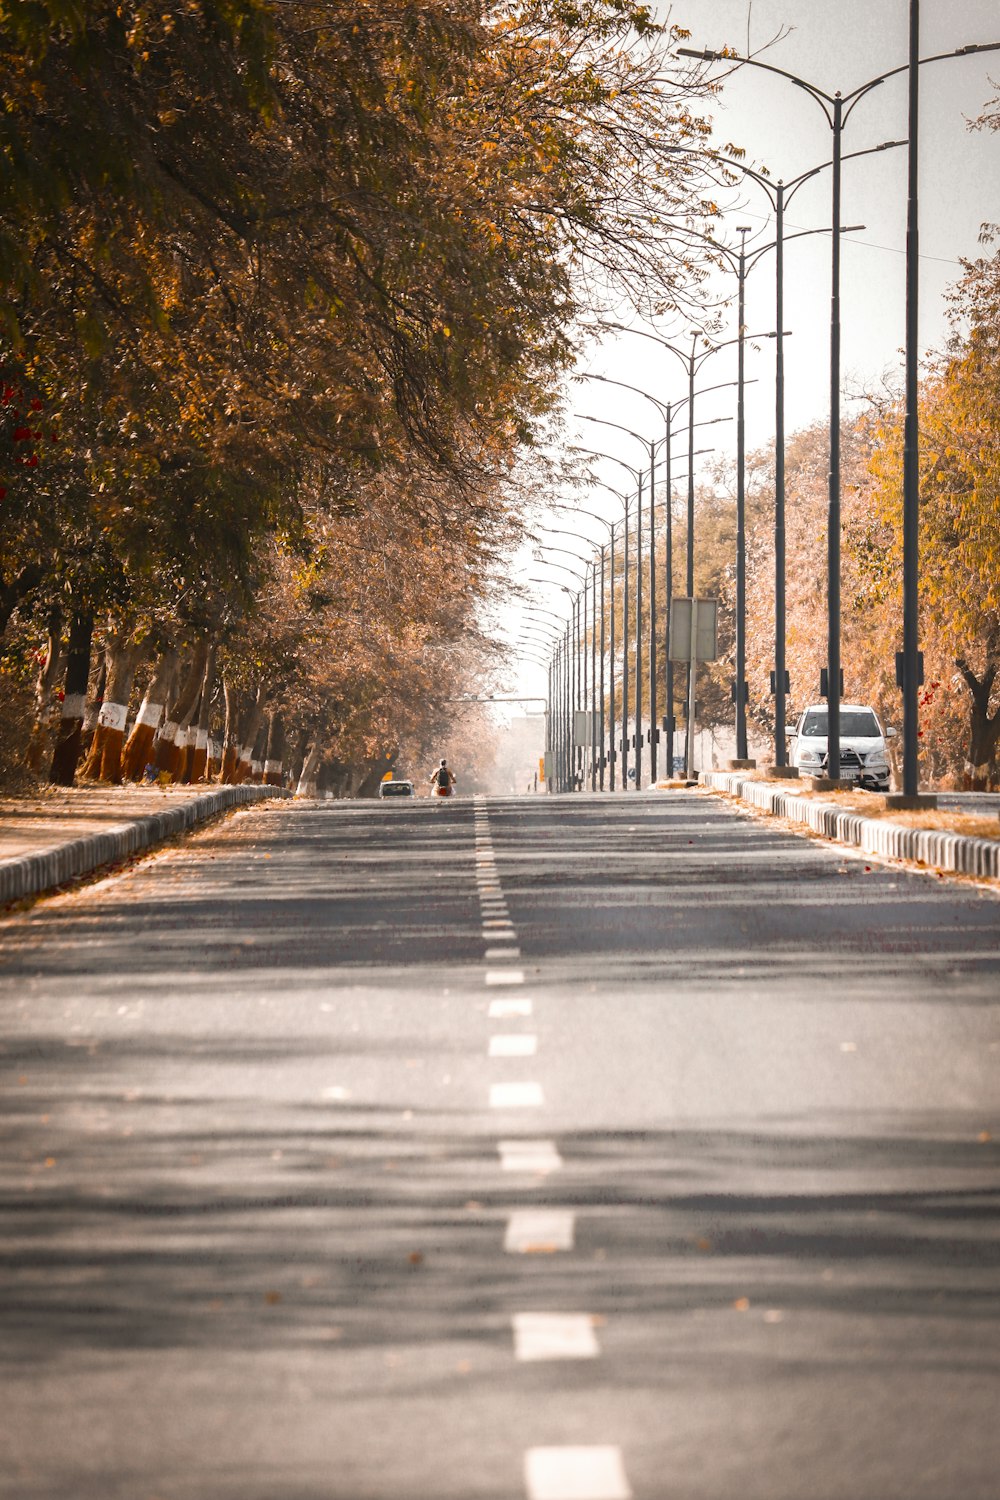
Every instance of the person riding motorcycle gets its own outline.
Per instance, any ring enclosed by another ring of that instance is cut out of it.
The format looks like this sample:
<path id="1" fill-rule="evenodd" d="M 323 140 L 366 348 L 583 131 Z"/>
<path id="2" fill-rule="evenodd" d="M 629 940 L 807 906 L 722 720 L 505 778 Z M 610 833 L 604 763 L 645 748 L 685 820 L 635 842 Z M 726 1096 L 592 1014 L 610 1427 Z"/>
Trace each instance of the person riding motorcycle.
<path id="1" fill-rule="evenodd" d="M 438 767 L 431 773 L 430 780 L 433 795 L 440 796 L 452 796 L 455 778 L 447 764 L 446 759 L 442 758 Z"/>

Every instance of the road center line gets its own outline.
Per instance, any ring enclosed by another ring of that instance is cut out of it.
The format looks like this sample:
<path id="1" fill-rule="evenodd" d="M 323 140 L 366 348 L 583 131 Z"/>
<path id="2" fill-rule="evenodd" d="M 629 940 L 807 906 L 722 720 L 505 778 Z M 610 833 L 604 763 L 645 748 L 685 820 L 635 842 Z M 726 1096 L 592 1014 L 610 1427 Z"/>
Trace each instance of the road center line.
<path id="1" fill-rule="evenodd" d="M 531 1015 L 533 1010 L 533 1000 L 526 998 L 513 998 L 509 999 L 494 999 L 489 1003 L 488 1014 L 489 1019 L 505 1019 L 513 1017 L 527 1017 Z"/>
<path id="2" fill-rule="evenodd" d="M 534 1056 L 537 1051 L 537 1036 L 526 1033 L 515 1033 L 513 1034 L 498 1034 L 491 1037 L 489 1044 L 489 1057 L 513 1057 Z"/>
<path id="3" fill-rule="evenodd" d="M 552 1253 L 572 1250 L 574 1241 L 574 1228 L 575 1216 L 572 1211 L 531 1209 L 514 1211 L 508 1220 L 505 1232 L 504 1248 L 507 1253 Z"/>
<path id="4" fill-rule="evenodd" d="M 542 1139 L 522 1139 L 499 1140 L 497 1148 L 500 1156 L 501 1170 L 534 1175 L 547 1174 L 560 1170 L 564 1165 L 553 1140 Z"/>
<path id="5" fill-rule="evenodd" d="M 620 1449 L 615 1446 L 566 1447 L 530 1448 L 525 1455 L 525 1481 L 528 1500 L 632 1500 L 632 1491 L 627 1481 Z"/>
<path id="6" fill-rule="evenodd" d="M 565 1359 L 585 1359 L 598 1357 L 599 1349 L 592 1316 L 587 1314 L 523 1312 L 514 1314 L 512 1319 L 516 1360 L 524 1362 Z"/>
<path id="7" fill-rule="evenodd" d="M 490 1088 L 489 1103 L 491 1108 L 510 1110 L 541 1107 L 544 1103 L 543 1092 L 539 1084 L 531 1082 L 494 1083 Z"/>

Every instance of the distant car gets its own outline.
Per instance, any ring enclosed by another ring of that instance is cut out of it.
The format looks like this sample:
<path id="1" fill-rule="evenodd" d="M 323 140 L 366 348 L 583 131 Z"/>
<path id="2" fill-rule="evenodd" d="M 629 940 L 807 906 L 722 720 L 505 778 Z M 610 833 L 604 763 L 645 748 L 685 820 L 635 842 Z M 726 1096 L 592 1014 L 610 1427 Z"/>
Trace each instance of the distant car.
<path id="1" fill-rule="evenodd" d="M 885 740 L 896 735 L 895 729 L 884 730 L 874 710 L 868 705 L 842 703 L 840 707 L 840 773 L 842 778 L 852 780 L 865 789 L 884 792 L 890 789 L 890 769 Z M 786 733 L 794 739 L 791 755 L 792 764 L 808 774 L 823 775 L 827 772 L 828 710 L 825 703 L 805 707 L 796 725 L 786 727 Z"/>
<path id="2" fill-rule="evenodd" d="M 414 797 L 414 786 L 411 780 L 397 779 L 380 782 L 378 798 Z"/>

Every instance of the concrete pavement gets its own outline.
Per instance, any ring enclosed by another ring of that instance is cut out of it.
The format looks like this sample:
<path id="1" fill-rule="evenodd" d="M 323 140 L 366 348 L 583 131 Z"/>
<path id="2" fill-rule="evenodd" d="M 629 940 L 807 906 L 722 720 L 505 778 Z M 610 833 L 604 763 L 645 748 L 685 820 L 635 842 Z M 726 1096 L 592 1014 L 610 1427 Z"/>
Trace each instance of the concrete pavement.
<path id="1" fill-rule="evenodd" d="M 994 1499 L 1000 1452 L 996 1422 L 1000 1335 L 1000 906 L 993 893 L 885 868 L 754 823 L 704 795 L 293 806 L 244 811 L 119 875 L 45 901 L 0 923 L 0 1008 L 5 1074 L 2 1496 L 117 1500 L 432 1500 L 674 1500 Z"/>

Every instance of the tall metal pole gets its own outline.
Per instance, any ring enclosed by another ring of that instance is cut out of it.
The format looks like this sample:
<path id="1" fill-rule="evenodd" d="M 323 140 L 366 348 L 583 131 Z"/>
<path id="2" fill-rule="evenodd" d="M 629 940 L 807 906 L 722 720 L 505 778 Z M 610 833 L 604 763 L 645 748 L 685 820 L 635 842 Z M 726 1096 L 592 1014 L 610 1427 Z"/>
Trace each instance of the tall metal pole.
<path id="1" fill-rule="evenodd" d="M 694 595 L 694 409 L 696 363 L 695 352 L 698 335 L 694 333 L 689 364 L 688 415 L 688 474 L 687 497 L 686 578 L 686 593 L 693 601 Z M 693 774 L 694 724 L 689 721 L 685 741 L 685 775 L 689 780 Z M 696 664 L 692 661 L 688 669 L 688 712 L 693 715 L 696 699 Z M 692 604 L 692 617 L 695 608 Z"/>
<path id="2" fill-rule="evenodd" d="M 574 660 L 572 615 L 567 623 L 565 639 L 566 662 L 565 679 L 564 749 L 564 781 L 563 790 L 567 792 L 571 789 L 572 759 L 572 700 Z"/>
<path id="3" fill-rule="evenodd" d="M 775 199 L 776 221 L 776 319 L 775 428 L 775 486 L 774 561 L 775 576 L 774 641 L 775 683 L 774 764 L 779 767 L 787 764 L 785 731 L 786 717 L 786 599 L 785 470 L 785 433 L 783 296 L 784 254 L 784 183 L 778 182 Z"/>
<path id="4" fill-rule="evenodd" d="M 601 555 L 600 614 L 600 653 L 599 704 L 599 736 L 598 743 L 600 747 L 599 766 L 599 787 L 602 792 L 605 787 L 605 648 L 606 634 L 605 611 L 605 556 L 607 544 L 603 544 L 600 549 Z"/>
<path id="5" fill-rule="evenodd" d="M 627 656 L 628 648 L 629 580 L 629 501 L 626 499 L 624 521 L 624 551 L 623 626 L 622 631 L 623 641 L 622 698 L 621 740 L 622 768 L 621 782 L 622 790 L 628 792 L 628 758 L 629 676 Z"/>
<path id="6" fill-rule="evenodd" d="M 655 458 L 654 445 L 650 443 L 649 542 L 648 664 L 650 737 L 649 763 L 650 771 L 650 784 L 656 783 L 658 771 L 657 742 L 658 738 L 657 709 L 656 595 L 656 539 L 655 516 Z M 666 441 L 669 448 L 669 426 Z"/>
<path id="7" fill-rule="evenodd" d="M 597 790 L 597 558 L 591 558 L 591 737 L 591 791 Z"/>
<path id="8" fill-rule="evenodd" d="M 910 0 L 909 15 L 908 104 L 908 188 L 906 249 L 905 417 L 903 467 L 903 792 L 906 797 L 916 797 L 919 785 L 918 735 L 919 729 L 919 609 L 918 586 L 919 558 L 919 423 L 918 400 L 918 329 L 919 269 L 918 250 L 919 0 Z"/>
<path id="9" fill-rule="evenodd" d="M 840 688 L 841 654 L 840 630 L 841 592 L 840 584 L 841 562 L 840 530 L 841 522 L 840 398 L 841 313 L 840 300 L 841 151 L 843 102 L 839 91 L 833 101 L 832 221 L 832 244 L 830 359 L 830 447 L 827 566 L 828 584 L 828 663 L 827 667 L 828 741 L 827 764 L 829 777 L 837 779 L 840 775 Z"/>
<path id="10" fill-rule="evenodd" d="M 669 613 L 673 587 L 671 433 L 672 415 L 672 403 L 666 404 L 665 489 L 665 540 L 664 615 L 664 654 L 666 666 L 666 691 L 665 714 L 667 725 L 665 739 L 665 767 L 667 779 L 672 778 L 674 746 L 673 732 L 674 710 L 674 682 L 673 663 L 670 657 Z"/>
<path id="11" fill-rule="evenodd" d="M 585 608 L 586 592 L 584 587 L 573 599 L 575 691 L 574 691 L 572 743 L 573 747 L 572 768 L 572 790 L 576 792 L 580 778 L 582 749 L 577 737 L 577 716 L 583 706 L 585 659 L 582 643 L 585 633 Z"/>
<path id="12" fill-rule="evenodd" d="M 616 692 L 615 654 L 616 650 L 616 582 L 614 526 L 612 525 L 610 547 L 610 624 L 609 669 L 610 686 L 609 697 L 609 788 L 612 793 L 616 790 L 617 749 L 616 744 L 616 710 L 615 706 Z"/>
<path id="13" fill-rule="evenodd" d="M 634 790 L 640 790 L 642 767 L 642 675 L 642 627 L 643 573 L 641 553 L 643 510 L 643 475 L 640 469 L 638 477 L 638 489 L 635 521 L 636 563 L 635 570 L 636 586 L 635 637 L 635 736 L 634 740 L 635 756 L 635 773 Z"/>
<path id="14" fill-rule="evenodd" d="M 735 704 L 736 755 L 738 759 L 747 759 L 746 689 L 746 542 L 745 519 L 745 291 L 746 263 L 745 244 L 749 226 L 737 229 L 741 237 L 738 264 L 738 306 L 737 439 L 736 632 L 736 664 Z"/>

